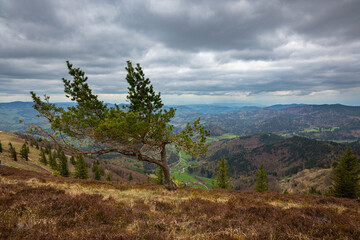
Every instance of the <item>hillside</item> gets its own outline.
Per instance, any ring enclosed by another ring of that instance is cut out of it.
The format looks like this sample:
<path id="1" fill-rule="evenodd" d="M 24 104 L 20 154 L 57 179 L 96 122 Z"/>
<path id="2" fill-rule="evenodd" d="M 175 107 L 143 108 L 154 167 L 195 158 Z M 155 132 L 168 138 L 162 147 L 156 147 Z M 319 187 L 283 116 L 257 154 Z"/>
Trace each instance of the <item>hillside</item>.
<path id="1" fill-rule="evenodd" d="M 309 138 L 336 141 L 353 141 L 360 140 L 360 106 L 346 106 L 338 104 L 328 105 L 305 105 L 301 104 L 281 105 L 276 105 L 262 108 L 253 106 L 240 106 L 228 104 L 198 105 L 193 105 L 171 106 L 177 108 L 176 115 L 172 121 L 176 130 L 180 129 L 189 121 L 191 122 L 201 116 L 202 121 L 211 132 L 212 136 L 219 136 L 228 133 L 243 136 L 247 136 L 267 132 L 287 136 L 303 136 Z M 37 112 L 32 107 L 33 103 L 29 102 L 14 102 L 10 103 L 0 103 L 0 130 L 4 130 L 12 132 L 25 132 L 26 126 L 17 122 L 21 119 L 28 123 L 32 122 L 40 124 L 46 127 L 46 122 L 42 119 L 36 117 Z M 69 106 L 72 103 L 56 103 L 64 107 Z"/>
<path id="2" fill-rule="evenodd" d="M 347 146 L 342 144 L 331 142 L 315 140 L 298 136 L 287 138 L 272 134 L 258 134 L 245 137 L 238 137 L 230 139 L 222 139 L 210 143 L 209 149 L 205 157 L 199 160 L 203 163 L 197 166 L 196 165 L 189 167 L 190 172 L 199 174 L 201 176 L 208 177 L 213 175 L 219 159 L 225 157 L 229 164 L 232 175 L 234 179 L 234 188 L 242 190 L 253 189 L 256 176 L 256 172 L 259 166 L 264 163 L 265 168 L 272 181 L 273 186 L 272 190 L 281 192 L 285 190 L 279 183 L 282 178 L 291 176 L 306 169 L 329 169 L 339 154 L 343 153 Z M 355 153 L 359 155 L 359 144 L 353 143 L 352 146 Z M 318 185 L 322 185 L 320 178 L 314 180 Z"/>
<path id="3" fill-rule="evenodd" d="M 39 173 L 50 174 L 53 172 L 49 165 L 44 165 L 39 161 L 40 157 L 40 150 L 33 146 L 29 146 L 30 153 L 29 154 L 29 159 L 30 160 L 26 161 L 19 156 L 19 152 L 22 146 L 26 140 L 29 142 L 35 139 L 29 136 L 21 134 L 16 134 L 3 131 L 0 131 L 0 140 L 2 144 L 3 150 L 0 156 L 1 163 L 11 167 L 39 172 Z M 105 173 L 109 174 L 113 181 L 120 180 L 124 182 L 129 181 L 129 177 L 131 173 L 133 183 L 134 182 L 142 182 L 146 181 L 147 177 L 145 175 L 135 171 L 127 169 L 121 166 L 105 161 L 100 161 L 99 167 L 103 170 L 101 179 L 105 179 Z M 18 156 L 18 160 L 16 161 L 13 160 L 10 155 L 8 143 L 11 143 L 16 150 Z M 93 178 L 94 176 L 91 170 L 91 167 L 95 159 L 85 158 L 89 168 L 88 173 L 89 177 Z M 75 169 L 73 165 L 68 161 L 68 166 L 71 173 L 73 173 Z M 40 147 L 45 147 L 49 142 L 42 140 L 39 144 Z M 71 156 L 67 155 L 68 160 Z M 54 153 L 55 149 L 52 150 Z"/>
<path id="4" fill-rule="evenodd" d="M 214 128 L 213 134 L 225 132 L 240 135 L 250 135 L 268 132 L 276 134 L 291 135 L 298 135 L 316 139 L 346 141 L 352 141 L 360 139 L 360 107 L 339 105 L 299 105 L 287 107 L 263 108 L 251 111 L 244 111 L 228 114 L 223 114 L 203 115 L 202 118 L 210 129 Z M 222 132 L 216 128 L 220 127 Z"/>
<path id="5" fill-rule="evenodd" d="M 30 171 L 0 166 L 0 239 L 170 239 L 335 239 L 360 239 L 360 202 L 355 200 L 309 195 L 247 192 L 185 188 L 170 192 L 159 186 L 138 184 L 132 185 L 122 183 L 54 177 Z"/>

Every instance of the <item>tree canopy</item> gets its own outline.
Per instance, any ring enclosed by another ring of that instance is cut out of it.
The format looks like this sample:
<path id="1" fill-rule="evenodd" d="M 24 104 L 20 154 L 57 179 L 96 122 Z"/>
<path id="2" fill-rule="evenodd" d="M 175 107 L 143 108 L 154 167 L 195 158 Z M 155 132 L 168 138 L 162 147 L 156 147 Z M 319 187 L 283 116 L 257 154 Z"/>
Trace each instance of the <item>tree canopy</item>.
<path id="1" fill-rule="evenodd" d="M 344 154 L 339 156 L 339 157 L 334 163 L 333 168 L 332 185 L 330 188 L 330 195 L 338 197 L 355 198 L 360 197 L 360 164 L 357 156 L 353 153 L 351 148 L 349 147 Z"/>
<path id="2" fill-rule="evenodd" d="M 65 96 L 76 102 L 75 106 L 64 108 L 51 103 L 49 96 L 45 95 L 43 100 L 33 92 L 31 93 L 35 108 L 39 113 L 39 117 L 45 117 L 51 124 L 51 130 L 47 131 L 36 125 L 31 124 L 31 129 L 37 133 L 48 137 L 65 150 L 86 154 L 103 154 L 114 152 L 139 159 L 138 160 L 156 164 L 162 168 L 164 173 L 164 186 L 169 190 L 177 188 L 171 180 L 166 154 L 166 145 L 173 144 L 180 150 L 192 155 L 203 155 L 207 149 L 205 142 L 209 132 L 200 125 L 200 118 L 192 124 L 188 123 L 182 131 L 175 133 L 170 122 L 175 115 L 175 108 L 164 109 L 160 93 L 155 92 L 149 79 L 145 75 L 139 64 L 134 68 L 131 62 L 127 61 L 127 74 L 126 79 L 129 85 L 127 98 L 130 104 L 121 107 L 117 105 L 111 107 L 99 100 L 97 95 L 94 95 L 86 82 L 88 79 L 80 68 L 74 68 L 67 60 L 67 66 L 69 70 L 69 74 L 73 77 L 72 81 L 63 78 Z"/>

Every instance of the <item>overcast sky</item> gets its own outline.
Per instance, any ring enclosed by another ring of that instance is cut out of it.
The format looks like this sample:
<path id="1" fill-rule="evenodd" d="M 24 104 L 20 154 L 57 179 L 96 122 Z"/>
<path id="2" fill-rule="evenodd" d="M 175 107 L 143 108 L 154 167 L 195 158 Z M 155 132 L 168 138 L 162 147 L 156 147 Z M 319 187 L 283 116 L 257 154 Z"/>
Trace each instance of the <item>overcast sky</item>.
<path id="1" fill-rule="evenodd" d="M 31 101 L 29 91 L 50 95 L 53 101 L 64 101 L 62 77 L 71 79 L 67 72 L 66 60 L 85 71 L 89 77 L 88 81 L 94 92 L 107 102 L 124 102 L 127 90 L 125 67 L 127 59 L 141 65 L 157 91 L 161 91 L 165 104 L 211 103 L 220 102 L 255 103 L 265 105 L 280 103 L 339 103 L 360 106 L 360 0 L 303 0 L 295 1 L 265 0 L 261 1 L 205 0 L 104 0 L 100 1 L 70 0 L 0 0 L 0 102 L 17 101 Z"/>

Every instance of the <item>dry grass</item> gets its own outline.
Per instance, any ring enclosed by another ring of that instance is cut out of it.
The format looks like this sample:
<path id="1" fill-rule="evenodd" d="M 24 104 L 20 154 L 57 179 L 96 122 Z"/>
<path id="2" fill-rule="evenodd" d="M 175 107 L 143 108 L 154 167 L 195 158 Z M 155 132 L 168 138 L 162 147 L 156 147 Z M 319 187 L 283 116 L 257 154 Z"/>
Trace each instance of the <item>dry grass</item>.
<path id="1" fill-rule="evenodd" d="M 161 187 L 152 185 L 135 185 L 53 177 L 43 174 L 0 166 L 0 239 L 7 239 L 360 239 L 360 202 L 356 200 L 341 199 L 329 197 L 289 194 L 242 192 L 186 188 L 171 192 L 165 190 Z"/>

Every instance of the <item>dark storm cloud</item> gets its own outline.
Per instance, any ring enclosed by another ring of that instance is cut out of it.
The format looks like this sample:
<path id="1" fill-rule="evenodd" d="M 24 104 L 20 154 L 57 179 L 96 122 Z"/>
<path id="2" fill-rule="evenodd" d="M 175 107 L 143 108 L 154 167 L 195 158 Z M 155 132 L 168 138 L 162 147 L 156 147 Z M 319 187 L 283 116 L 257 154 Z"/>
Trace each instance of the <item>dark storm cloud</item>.
<path id="1" fill-rule="evenodd" d="M 151 79 L 156 89 L 167 94 L 224 95 L 236 95 L 240 92 L 247 96 L 266 94 L 293 95 L 301 96 L 312 95 L 317 92 L 326 92 L 358 91 L 360 87 L 359 71 L 360 61 L 360 2 L 355 0 L 291 1 L 271 0 L 244 1 L 226 0 L 222 1 L 214 0 L 199 1 L 185 0 L 148 0 L 98 1 L 0 0 L 0 94 L 26 94 L 31 90 L 49 93 L 62 93 L 61 77 L 68 78 L 65 60 L 70 60 L 74 65 L 82 68 L 89 76 L 89 83 L 97 94 L 121 94 L 127 91 L 124 80 L 126 60 L 141 63 L 145 72 Z M 358 102 L 359 98 L 355 98 L 351 101 Z"/>

